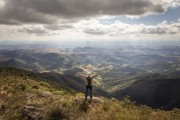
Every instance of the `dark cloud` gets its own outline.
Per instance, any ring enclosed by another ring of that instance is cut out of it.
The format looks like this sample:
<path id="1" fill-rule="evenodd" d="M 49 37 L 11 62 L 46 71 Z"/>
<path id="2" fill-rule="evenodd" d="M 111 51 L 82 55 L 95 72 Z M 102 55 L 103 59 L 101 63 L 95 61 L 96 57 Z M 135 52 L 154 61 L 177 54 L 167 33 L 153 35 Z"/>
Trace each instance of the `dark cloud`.
<path id="1" fill-rule="evenodd" d="M 86 29 L 85 28 L 84 33 L 92 35 L 104 35 L 108 33 L 108 31 L 104 31 L 101 29 Z"/>
<path id="2" fill-rule="evenodd" d="M 32 34 L 39 35 L 43 35 L 48 33 L 47 30 L 46 30 L 42 28 L 38 28 L 28 27 L 30 28 L 25 27 L 24 28 L 19 30 L 19 32 L 24 33 Z"/>
<path id="3" fill-rule="evenodd" d="M 38 23 L 51 24 L 56 22 L 60 19 L 65 20 L 75 20 L 82 19 L 86 17 L 91 17 L 101 15 L 140 15 L 148 13 L 160 13 L 164 11 L 164 8 L 160 5 L 156 5 L 151 2 L 152 1 L 144 0 L 8 0 L 4 1 L 6 2 L 4 6 L 0 8 L 0 23 L 3 24 L 12 24 L 33 23 Z"/>
<path id="4" fill-rule="evenodd" d="M 75 28 L 71 25 L 66 25 L 62 24 L 64 25 L 47 25 L 43 26 L 47 29 L 52 30 L 63 30 Z"/>

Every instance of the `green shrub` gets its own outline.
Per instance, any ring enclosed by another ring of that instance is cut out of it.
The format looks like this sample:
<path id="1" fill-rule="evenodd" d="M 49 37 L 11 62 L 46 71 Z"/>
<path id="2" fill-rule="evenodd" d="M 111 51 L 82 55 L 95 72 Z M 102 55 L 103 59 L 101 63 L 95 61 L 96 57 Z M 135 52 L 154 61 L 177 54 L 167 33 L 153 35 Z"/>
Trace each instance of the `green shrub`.
<path id="1" fill-rule="evenodd" d="M 41 84 L 39 85 L 50 88 L 52 87 L 47 83 L 42 81 L 38 83 Z"/>
<path id="2" fill-rule="evenodd" d="M 26 76 L 24 76 L 24 79 L 27 80 L 29 78 Z"/>
<path id="3" fill-rule="evenodd" d="M 25 91 L 26 87 L 23 83 L 22 85 L 21 83 L 20 88 L 22 91 Z"/>
<path id="4" fill-rule="evenodd" d="M 3 86 L 3 90 L 8 90 L 10 88 L 7 86 Z"/>
<path id="5" fill-rule="evenodd" d="M 130 96 L 125 96 L 125 97 L 123 101 L 127 104 L 133 104 L 133 103 L 132 101 L 131 103 Z"/>
<path id="6" fill-rule="evenodd" d="M 84 103 L 80 104 L 79 109 L 82 111 L 87 112 L 87 111 L 89 107 L 87 102 L 82 102 Z"/>
<path id="7" fill-rule="evenodd" d="M 105 111 L 108 111 L 109 109 L 109 105 L 107 104 L 106 103 L 103 107 L 104 112 Z"/>
<path id="8" fill-rule="evenodd" d="M 66 113 L 68 112 L 64 112 L 66 111 L 62 108 L 56 107 L 51 110 L 50 111 L 47 115 L 47 118 L 45 119 L 50 120 L 65 120 L 63 119 L 68 120 L 69 119 L 68 115 Z"/>
<path id="9" fill-rule="evenodd" d="M 36 85 L 33 85 L 32 88 L 34 89 L 38 89 L 40 88 Z"/>

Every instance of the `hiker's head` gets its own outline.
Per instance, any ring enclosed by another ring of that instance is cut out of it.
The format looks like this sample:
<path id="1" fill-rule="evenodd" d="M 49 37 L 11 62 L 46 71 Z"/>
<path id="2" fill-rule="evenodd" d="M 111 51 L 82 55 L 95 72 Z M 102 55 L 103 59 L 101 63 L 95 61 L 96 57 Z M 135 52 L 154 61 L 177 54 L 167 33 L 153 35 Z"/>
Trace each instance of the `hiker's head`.
<path id="1" fill-rule="evenodd" d="M 92 74 L 88 73 L 88 77 L 90 77 L 90 75 Z"/>

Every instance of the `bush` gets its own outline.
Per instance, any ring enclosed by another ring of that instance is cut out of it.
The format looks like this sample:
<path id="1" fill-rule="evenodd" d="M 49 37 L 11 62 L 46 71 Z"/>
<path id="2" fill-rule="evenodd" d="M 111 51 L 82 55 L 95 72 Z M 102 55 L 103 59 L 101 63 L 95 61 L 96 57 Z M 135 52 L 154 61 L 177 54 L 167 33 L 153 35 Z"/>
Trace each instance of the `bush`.
<path id="1" fill-rule="evenodd" d="M 36 85 L 33 85 L 32 88 L 34 89 L 38 89 L 40 88 Z"/>
<path id="2" fill-rule="evenodd" d="M 108 104 L 104 104 L 103 109 L 104 111 L 108 111 L 109 109 L 109 105 Z"/>
<path id="3" fill-rule="evenodd" d="M 131 96 L 125 96 L 124 100 L 123 101 L 127 104 L 132 104 L 134 102 L 131 102 L 130 97 Z"/>
<path id="4" fill-rule="evenodd" d="M 22 91 L 25 91 L 26 87 L 23 83 L 22 85 L 21 83 L 20 88 Z"/>
<path id="5" fill-rule="evenodd" d="M 40 84 L 42 86 L 46 87 L 51 88 L 51 86 L 49 84 L 42 81 L 38 84 Z"/>
<path id="6" fill-rule="evenodd" d="M 62 119 L 68 120 L 69 119 L 66 113 L 62 108 L 57 107 L 55 108 L 54 108 L 49 112 L 47 116 L 47 120 L 64 120 Z"/>
<path id="7" fill-rule="evenodd" d="M 89 107 L 87 102 L 83 102 L 79 107 L 79 109 L 85 112 L 87 112 L 87 111 Z"/>
<path id="8" fill-rule="evenodd" d="M 26 76 L 24 76 L 24 79 L 27 80 L 29 78 Z"/>
<path id="9" fill-rule="evenodd" d="M 3 90 L 8 90 L 10 88 L 7 86 L 3 86 Z"/>

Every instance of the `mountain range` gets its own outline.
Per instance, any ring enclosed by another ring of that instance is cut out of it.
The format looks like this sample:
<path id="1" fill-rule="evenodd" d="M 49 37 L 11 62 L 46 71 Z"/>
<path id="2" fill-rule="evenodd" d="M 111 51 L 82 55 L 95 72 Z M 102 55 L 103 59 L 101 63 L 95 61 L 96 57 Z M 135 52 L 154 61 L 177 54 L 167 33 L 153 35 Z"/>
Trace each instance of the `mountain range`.
<path id="1" fill-rule="evenodd" d="M 92 76 L 101 70 L 101 74 L 93 81 L 94 89 L 94 94 L 97 96 L 105 96 L 109 98 L 114 97 L 121 100 L 126 96 L 130 96 L 130 100 L 134 101 L 138 104 L 144 104 L 151 107 L 156 108 L 167 109 L 180 108 L 179 98 L 180 94 L 178 84 L 179 86 L 180 62 L 180 47 L 169 47 L 165 46 L 161 47 L 149 47 L 135 46 L 131 47 L 125 46 L 127 47 L 113 48 L 79 47 L 73 48 L 53 49 L 43 48 L 39 49 L 35 48 L 21 49 L 0 49 L 0 67 L 11 67 L 18 68 L 34 72 L 41 78 L 47 81 L 51 81 L 61 86 L 65 86 L 76 91 L 84 92 L 86 81 L 77 75 L 80 73 L 85 75 L 90 72 Z"/>

